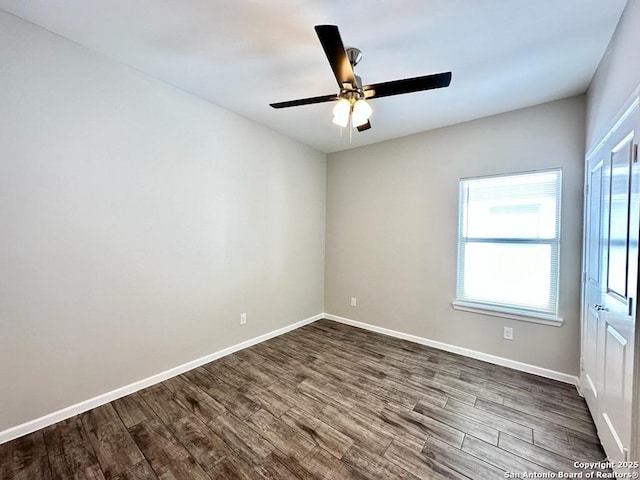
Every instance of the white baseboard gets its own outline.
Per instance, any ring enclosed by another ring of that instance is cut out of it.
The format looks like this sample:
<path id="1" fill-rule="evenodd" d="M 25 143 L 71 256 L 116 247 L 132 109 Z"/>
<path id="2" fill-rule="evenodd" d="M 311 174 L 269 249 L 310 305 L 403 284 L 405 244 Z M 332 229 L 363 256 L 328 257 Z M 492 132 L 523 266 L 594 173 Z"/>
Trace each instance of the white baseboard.
<path id="1" fill-rule="evenodd" d="M 324 318 L 352 326 L 368 330 L 401 339 L 469 357 L 480 360 L 547 378 L 574 385 L 579 388 L 579 379 L 575 376 L 540 367 L 481 352 L 424 338 L 365 323 L 334 315 L 325 313 Z"/>
<path id="2" fill-rule="evenodd" d="M 499 365 L 551 379 L 575 385 L 579 389 L 579 379 L 574 376 L 496 356 L 412 335 L 330 314 L 323 313 L 267 333 L 178 366 L 152 376 L 100 395 L 0 432 L 0 444 L 10 441 L 94 408 L 153 385 L 228 355 L 309 324 L 323 318 L 405 340 Z"/>
<path id="3" fill-rule="evenodd" d="M 78 403 L 0 432 L 0 444 L 28 434 L 71 417 L 158 383 L 198 367 L 225 356 L 296 329 L 325 317 L 323 313 L 314 316 L 221 350 L 149 377 Z"/>

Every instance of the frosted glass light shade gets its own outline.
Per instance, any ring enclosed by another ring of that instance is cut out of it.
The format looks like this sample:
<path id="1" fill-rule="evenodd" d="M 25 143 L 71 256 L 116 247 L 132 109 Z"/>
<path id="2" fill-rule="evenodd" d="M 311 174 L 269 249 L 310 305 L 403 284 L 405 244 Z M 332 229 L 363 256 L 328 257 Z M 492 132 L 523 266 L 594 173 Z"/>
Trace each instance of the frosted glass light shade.
<path id="1" fill-rule="evenodd" d="M 351 108 L 350 102 L 346 99 L 342 99 L 334 106 L 333 113 L 333 123 L 334 123 L 342 127 L 346 127 L 349 120 L 349 116 Z"/>
<path id="2" fill-rule="evenodd" d="M 372 113 L 372 109 L 370 105 L 365 101 L 360 99 L 355 102 L 353 109 L 352 116 L 352 122 L 354 127 L 357 127 L 363 125 L 367 122 L 370 117 Z"/>

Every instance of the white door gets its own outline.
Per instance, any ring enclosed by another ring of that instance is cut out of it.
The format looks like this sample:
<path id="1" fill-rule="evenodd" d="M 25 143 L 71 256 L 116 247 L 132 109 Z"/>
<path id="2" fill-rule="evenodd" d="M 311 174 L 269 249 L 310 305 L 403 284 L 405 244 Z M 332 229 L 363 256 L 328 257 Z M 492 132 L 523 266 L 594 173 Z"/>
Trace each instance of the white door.
<path id="1" fill-rule="evenodd" d="M 599 370 L 599 358 L 602 354 L 598 355 L 599 335 L 600 335 L 599 322 L 600 312 L 599 308 L 603 281 L 603 273 L 606 269 L 606 256 L 602 247 L 604 222 L 608 194 L 605 190 L 606 184 L 603 170 L 604 160 L 598 153 L 591 156 L 587 163 L 587 192 L 585 234 L 585 274 L 584 278 L 585 302 L 583 309 L 582 342 L 582 373 L 581 383 L 585 397 L 594 417 L 596 416 L 597 405 L 601 384 L 602 374 Z"/>
<path id="2" fill-rule="evenodd" d="M 640 177 L 637 160 L 636 130 L 638 123 L 637 102 L 597 150 L 587 158 L 587 191 L 585 233 L 585 273 L 582 330 L 582 349 L 583 367 L 581 378 L 584 394 L 595 421 L 601 441 L 610 460 L 614 462 L 627 461 L 631 440 L 635 320 L 637 293 L 638 240 L 640 227 Z"/>

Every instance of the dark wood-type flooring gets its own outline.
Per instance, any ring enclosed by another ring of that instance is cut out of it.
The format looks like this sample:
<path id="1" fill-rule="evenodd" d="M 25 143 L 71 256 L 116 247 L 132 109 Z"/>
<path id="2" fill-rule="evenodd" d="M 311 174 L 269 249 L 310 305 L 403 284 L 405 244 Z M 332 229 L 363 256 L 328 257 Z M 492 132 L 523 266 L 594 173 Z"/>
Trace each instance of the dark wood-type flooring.
<path id="1" fill-rule="evenodd" d="M 503 479 L 506 472 L 578 471 L 573 462 L 605 459 L 585 403 L 572 386 L 325 320 L 322 320 L 213 362 L 179 376 L 0 446 L 0 476 L 1 480 L 28 479 L 330 479 Z"/>

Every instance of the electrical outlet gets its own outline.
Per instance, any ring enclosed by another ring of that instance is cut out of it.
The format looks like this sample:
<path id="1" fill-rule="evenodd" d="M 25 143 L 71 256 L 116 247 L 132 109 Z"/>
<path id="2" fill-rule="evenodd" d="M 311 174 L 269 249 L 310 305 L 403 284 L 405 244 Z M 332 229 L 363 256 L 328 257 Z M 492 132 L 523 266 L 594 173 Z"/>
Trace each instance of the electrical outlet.
<path id="1" fill-rule="evenodd" d="M 503 338 L 509 340 L 513 340 L 513 328 L 511 327 L 504 327 Z"/>
<path id="2" fill-rule="evenodd" d="M 351 305 L 352 307 L 356 307 L 357 305 L 357 298 L 355 297 L 351 297 Z"/>
<path id="3" fill-rule="evenodd" d="M 240 313 L 240 323 L 241 325 L 245 325 L 247 322 L 247 315 L 246 313 L 242 313 L 241 315 Z"/>

